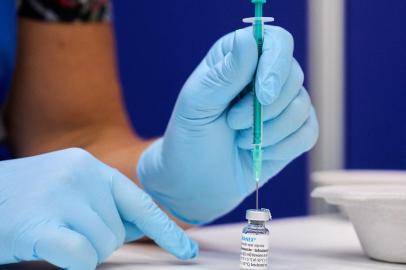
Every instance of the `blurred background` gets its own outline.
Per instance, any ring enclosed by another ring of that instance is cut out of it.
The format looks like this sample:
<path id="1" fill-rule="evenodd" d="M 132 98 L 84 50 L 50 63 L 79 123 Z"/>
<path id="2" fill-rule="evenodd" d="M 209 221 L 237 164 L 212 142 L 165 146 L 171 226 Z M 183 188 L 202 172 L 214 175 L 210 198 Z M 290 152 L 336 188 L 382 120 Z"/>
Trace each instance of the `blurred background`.
<path id="1" fill-rule="evenodd" d="M 406 170 L 406 29 L 404 19 L 406 12 L 406 0 L 388 0 L 384 2 L 376 0 L 272 0 L 266 5 L 265 16 L 275 16 L 275 24 L 283 27 L 292 33 L 295 39 L 295 56 L 304 69 L 306 76 L 305 86 L 310 92 L 320 120 L 321 135 L 318 143 L 312 152 L 297 159 L 265 186 L 261 191 L 260 206 L 271 209 L 274 218 L 290 217 L 325 212 L 327 206 L 309 199 L 310 192 L 315 185 L 311 180 L 311 172 L 318 171 L 344 169 L 365 169 Z M 250 0 L 215 0 L 195 1 L 185 0 L 163 1 L 135 1 L 113 0 L 115 27 L 119 74 L 128 111 L 135 129 L 142 137 L 149 138 L 161 136 L 164 132 L 177 96 L 183 84 L 216 40 L 228 33 L 243 27 L 242 18 L 253 16 L 253 8 Z M 222 223 L 244 221 L 245 210 L 255 205 L 255 198 L 251 196 L 232 212 L 214 223 Z M 0 145 L 0 159 L 9 157 L 8 149 Z M 0 25 L 0 29 L 5 31 L 11 27 Z M 155 17 L 150 16 L 152 10 Z"/>
<path id="2" fill-rule="evenodd" d="M 321 139 L 313 152 L 298 159 L 265 186 L 261 192 L 261 206 L 270 208 L 275 218 L 304 215 L 318 211 L 319 206 L 310 202 L 309 193 L 312 186 L 309 176 L 312 171 L 344 168 L 357 169 L 406 169 L 406 31 L 404 19 L 406 12 L 406 1 L 402 0 L 301 0 L 281 1 L 273 0 L 264 15 L 276 17 L 276 24 L 289 30 L 295 38 L 295 55 L 307 74 L 305 84 L 311 94 L 319 115 L 321 126 Z M 216 0 L 194 1 L 185 0 L 165 1 L 135 1 L 113 0 L 115 26 L 120 75 L 127 107 L 135 128 L 140 135 L 146 138 L 155 137 L 163 134 L 178 94 L 184 82 L 215 41 L 227 33 L 246 26 L 240 20 L 253 14 L 251 2 L 247 0 Z M 255 204 L 252 195 L 239 207 L 215 223 L 243 221 L 246 209 Z M 149 16 L 153 9 L 154 17 Z"/>

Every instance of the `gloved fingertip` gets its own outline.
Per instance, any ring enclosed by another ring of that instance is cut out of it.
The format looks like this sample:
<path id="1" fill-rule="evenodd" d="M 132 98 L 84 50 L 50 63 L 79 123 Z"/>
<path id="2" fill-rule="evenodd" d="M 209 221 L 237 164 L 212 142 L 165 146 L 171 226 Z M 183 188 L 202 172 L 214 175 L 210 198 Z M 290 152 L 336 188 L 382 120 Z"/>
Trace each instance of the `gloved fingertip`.
<path id="1" fill-rule="evenodd" d="M 192 240 L 192 256 L 189 258 L 193 259 L 196 258 L 199 254 L 199 244 L 195 241 Z"/>
<path id="2" fill-rule="evenodd" d="M 237 144 L 240 149 L 247 150 L 251 150 L 252 148 L 252 140 L 251 136 L 252 132 L 252 128 L 250 129 L 244 130 L 239 133 L 238 136 L 237 140 Z"/>
<path id="3" fill-rule="evenodd" d="M 253 35 L 252 30 L 251 28 L 243 28 L 245 29 L 240 29 L 235 31 L 234 40 L 234 49 L 242 50 L 246 50 L 244 51 L 240 51 L 251 56 L 252 56 L 256 61 L 258 57 L 258 51 L 256 42 Z"/>
<path id="4" fill-rule="evenodd" d="M 255 71 L 255 67 L 257 66 L 258 58 L 257 46 L 254 38 L 253 37 L 252 30 L 244 29 L 240 29 L 235 32 L 233 47 L 233 55 L 237 61 L 240 66 L 244 67 L 252 73 Z"/>
<path id="5" fill-rule="evenodd" d="M 227 116 L 227 123 L 230 128 L 234 130 L 238 130 L 236 128 L 236 123 L 234 119 L 235 119 L 233 114 L 230 114 L 230 111 Z"/>
<path id="6" fill-rule="evenodd" d="M 283 48 L 289 51 L 293 51 L 294 47 L 294 40 L 293 36 L 290 32 L 283 28 L 279 26 L 271 25 L 266 25 L 264 29 L 265 39 L 264 48 L 267 49 L 271 46 L 277 42 L 284 45 Z"/>
<path id="7" fill-rule="evenodd" d="M 241 130 L 245 128 L 249 128 L 251 124 L 247 124 L 244 118 L 247 116 L 242 113 L 244 112 L 234 111 L 229 111 L 227 117 L 227 123 L 230 128 L 236 131 Z M 251 114 L 248 115 L 252 115 L 252 112 Z"/>
<path id="8" fill-rule="evenodd" d="M 188 239 L 188 244 L 181 246 L 183 247 L 174 254 L 178 259 L 183 260 L 187 260 L 192 259 L 197 257 L 199 250 L 199 246 L 197 242 L 189 238 Z"/>
<path id="9" fill-rule="evenodd" d="M 187 260 L 188 260 L 196 258 L 199 253 L 199 244 L 195 241 L 191 239 L 190 238 L 190 242 L 189 251 L 187 252 L 180 258 L 178 259 Z"/>
<path id="10" fill-rule="evenodd" d="M 258 98 L 262 105 L 270 105 L 275 102 L 275 101 L 279 96 L 281 89 L 281 85 L 280 81 L 278 77 L 274 75 L 273 75 L 268 78 L 262 79 L 258 79 L 256 83 L 257 94 L 257 98 Z"/>
<path id="11" fill-rule="evenodd" d="M 197 242 L 193 240 L 191 240 L 191 248 L 190 259 L 196 258 L 198 256 L 199 250 L 199 246 Z"/>

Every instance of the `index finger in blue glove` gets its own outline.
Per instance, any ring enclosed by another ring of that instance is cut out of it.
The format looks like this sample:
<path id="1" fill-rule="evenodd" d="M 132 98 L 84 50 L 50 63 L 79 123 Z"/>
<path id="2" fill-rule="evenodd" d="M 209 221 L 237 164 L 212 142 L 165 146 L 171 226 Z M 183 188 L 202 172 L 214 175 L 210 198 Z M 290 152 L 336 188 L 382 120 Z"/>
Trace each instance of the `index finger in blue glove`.
<path id="1" fill-rule="evenodd" d="M 289 75 L 293 59 L 294 42 L 291 34 L 283 28 L 274 26 L 265 26 L 263 52 L 258 65 L 257 76 L 255 84 L 257 91 L 257 96 L 260 102 L 264 105 L 270 105 L 277 99 Z"/>
<path id="2" fill-rule="evenodd" d="M 112 191 L 120 214 L 124 220 L 135 225 L 147 236 L 156 242 L 160 246 L 180 259 L 188 259 L 193 258 L 197 255 L 198 249 L 197 243 L 190 239 L 182 229 L 163 212 L 159 208 L 147 194 L 139 188 L 120 172 L 116 171 L 112 179 Z"/>

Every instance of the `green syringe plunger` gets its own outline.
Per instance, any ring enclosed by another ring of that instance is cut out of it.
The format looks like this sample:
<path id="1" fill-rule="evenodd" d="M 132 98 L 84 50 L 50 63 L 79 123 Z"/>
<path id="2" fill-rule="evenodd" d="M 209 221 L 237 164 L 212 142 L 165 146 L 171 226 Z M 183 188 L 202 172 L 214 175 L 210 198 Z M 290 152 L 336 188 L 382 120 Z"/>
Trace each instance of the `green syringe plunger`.
<path id="1" fill-rule="evenodd" d="M 259 182 L 261 178 L 262 166 L 262 141 L 263 125 L 262 110 L 262 106 L 257 97 L 255 83 L 257 71 L 255 71 L 253 79 L 250 85 L 251 90 L 252 88 L 253 104 L 253 148 L 252 153 L 253 169 L 253 173 L 256 183 L 257 190 L 257 194 L 256 205 L 258 210 L 258 190 Z M 263 5 L 268 1 L 264 0 L 250 0 L 255 6 L 255 17 L 242 20 L 245 22 L 253 24 L 253 32 L 255 40 L 257 45 L 258 53 L 258 64 L 263 51 L 264 35 L 264 23 L 273 21 L 273 18 L 269 18 L 263 17 Z"/>
<path id="2" fill-rule="evenodd" d="M 262 118 L 262 106 L 257 97 L 255 85 L 256 72 L 252 83 L 253 93 L 253 153 L 252 151 L 253 159 L 253 167 L 254 175 L 256 182 L 260 182 L 262 167 L 262 131 L 263 127 Z M 254 29 L 254 37 L 256 41 L 257 45 L 258 53 L 258 62 L 262 54 L 264 34 L 262 15 L 263 15 L 263 6 L 266 2 L 266 0 L 251 0 L 255 5 L 255 16 L 253 25 Z"/>

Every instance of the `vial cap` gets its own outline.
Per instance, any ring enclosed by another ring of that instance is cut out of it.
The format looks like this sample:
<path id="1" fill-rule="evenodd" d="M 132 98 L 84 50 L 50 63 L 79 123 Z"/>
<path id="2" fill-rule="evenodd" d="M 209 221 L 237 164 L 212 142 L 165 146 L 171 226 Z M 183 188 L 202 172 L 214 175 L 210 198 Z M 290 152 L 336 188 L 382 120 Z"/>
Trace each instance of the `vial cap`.
<path id="1" fill-rule="evenodd" d="M 272 219 L 269 209 L 261 208 L 263 209 L 250 209 L 246 211 L 246 219 L 248 220 L 257 221 L 261 221 L 266 222 Z"/>

